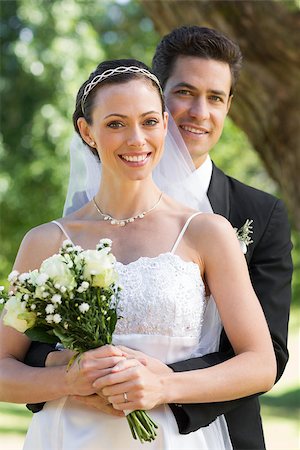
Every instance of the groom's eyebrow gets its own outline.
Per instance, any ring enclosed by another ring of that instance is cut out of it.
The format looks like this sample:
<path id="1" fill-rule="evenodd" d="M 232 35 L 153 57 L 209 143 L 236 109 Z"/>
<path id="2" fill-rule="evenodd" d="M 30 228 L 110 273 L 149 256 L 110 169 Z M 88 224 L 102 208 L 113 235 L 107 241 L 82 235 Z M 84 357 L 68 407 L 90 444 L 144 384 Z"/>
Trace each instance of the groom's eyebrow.
<path id="1" fill-rule="evenodd" d="M 185 87 L 191 89 L 196 89 L 196 87 L 188 83 L 184 82 L 180 82 L 173 86 L 173 89 L 181 87 Z"/>
<path id="2" fill-rule="evenodd" d="M 187 88 L 191 90 L 196 90 L 198 89 L 194 86 L 188 83 L 184 82 L 181 82 L 174 85 L 172 89 L 177 89 L 183 87 Z M 210 89 L 207 91 L 213 93 L 211 94 L 219 95 L 225 97 L 226 97 L 226 92 L 222 91 L 223 90 Z"/>

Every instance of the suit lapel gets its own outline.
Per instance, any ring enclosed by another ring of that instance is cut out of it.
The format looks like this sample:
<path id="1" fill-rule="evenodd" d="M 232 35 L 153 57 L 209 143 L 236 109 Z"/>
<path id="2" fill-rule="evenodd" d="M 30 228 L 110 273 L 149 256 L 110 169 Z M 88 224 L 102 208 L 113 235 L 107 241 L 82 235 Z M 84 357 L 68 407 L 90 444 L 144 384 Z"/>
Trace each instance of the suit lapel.
<path id="1" fill-rule="evenodd" d="M 207 194 L 213 210 L 213 212 L 221 215 L 229 219 L 230 211 L 229 187 L 229 183 L 226 175 L 213 164 L 213 168 L 212 175 L 210 183 Z"/>

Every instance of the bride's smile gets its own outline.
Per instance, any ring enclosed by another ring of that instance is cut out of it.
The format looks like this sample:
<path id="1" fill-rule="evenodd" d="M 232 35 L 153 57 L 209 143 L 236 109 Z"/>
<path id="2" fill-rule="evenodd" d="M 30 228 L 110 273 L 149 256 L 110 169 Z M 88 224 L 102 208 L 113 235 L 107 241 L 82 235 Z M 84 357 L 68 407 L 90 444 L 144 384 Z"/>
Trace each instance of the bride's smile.
<path id="1" fill-rule="evenodd" d="M 167 113 L 163 113 L 161 99 L 156 89 L 151 83 L 136 79 L 125 83 L 100 86 L 95 97 L 94 109 L 92 115 L 92 124 L 88 125 L 83 117 L 78 124 L 82 133 L 86 138 L 87 142 L 93 141 L 98 152 L 102 167 L 104 178 L 106 173 L 120 182 L 142 180 L 151 176 L 151 172 L 161 158 L 167 126 Z"/>

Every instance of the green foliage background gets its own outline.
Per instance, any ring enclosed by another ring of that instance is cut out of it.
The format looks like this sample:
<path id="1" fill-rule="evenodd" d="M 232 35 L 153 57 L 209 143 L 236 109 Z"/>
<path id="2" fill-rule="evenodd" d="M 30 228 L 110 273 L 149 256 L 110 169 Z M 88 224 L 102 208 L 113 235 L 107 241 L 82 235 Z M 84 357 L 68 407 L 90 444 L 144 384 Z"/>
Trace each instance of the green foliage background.
<path id="1" fill-rule="evenodd" d="M 150 65 L 154 49 L 160 38 L 154 30 L 152 22 L 145 14 L 137 1 L 119 0 L 48 0 L 1 0 L 0 4 L 1 10 L 1 77 L 0 81 L 1 103 L 0 168 L 0 208 L 1 214 L 0 281 L 4 281 L 11 268 L 23 235 L 32 227 L 60 216 L 67 187 L 68 173 L 68 149 L 70 138 L 73 132 L 71 118 L 77 89 L 101 59 L 135 57 Z M 276 186 L 266 173 L 261 162 L 243 133 L 228 119 L 222 139 L 212 153 L 213 160 L 226 172 L 246 183 L 280 196 Z M 293 232 L 295 265 L 298 271 L 300 264 L 300 237 Z M 294 299 L 299 298 L 300 280 L 294 277 Z"/>

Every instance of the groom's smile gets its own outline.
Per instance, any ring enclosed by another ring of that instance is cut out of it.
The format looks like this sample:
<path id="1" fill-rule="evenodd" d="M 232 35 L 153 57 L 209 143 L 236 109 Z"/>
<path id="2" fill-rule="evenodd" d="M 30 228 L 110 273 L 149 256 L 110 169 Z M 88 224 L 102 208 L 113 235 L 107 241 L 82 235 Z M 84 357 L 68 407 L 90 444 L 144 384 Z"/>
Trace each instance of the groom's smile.
<path id="1" fill-rule="evenodd" d="M 179 56 L 176 61 L 173 69 L 165 87 L 165 95 L 166 103 L 185 142 L 192 157 L 195 166 L 198 167 L 204 162 L 208 153 L 211 149 L 218 141 L 222 133 L 224 122 L 230 106 L 231 99 L 230 95 L 231 79 L 230 69 L 228 64 L 219 61 L 190 56 Z"/>

